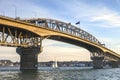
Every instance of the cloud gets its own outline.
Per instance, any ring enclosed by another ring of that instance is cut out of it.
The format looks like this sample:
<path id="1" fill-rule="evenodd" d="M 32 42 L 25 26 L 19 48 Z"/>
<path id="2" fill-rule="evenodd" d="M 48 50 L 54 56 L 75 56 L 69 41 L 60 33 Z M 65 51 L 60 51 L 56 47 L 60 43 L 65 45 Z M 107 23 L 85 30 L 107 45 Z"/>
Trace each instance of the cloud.
<path id="1" fill-rule="evenodd" d="M 42 3 L 37 4 L 37 3 L 35 0 L 34 2 L 30 0 L 31 1 L 18 0 L 15 2 L 14 0 L 8 1 L 2 0 L 1 3 L 0 8 L 1 14 L 3 14 L 3 7 L 4 9 L 5 14 L 10 16 L 14 17 L 15 11 L 15 5 L 17 9 L 17 16 L 19 16 L 23 18 L 31 18 L 40 17 L 53 18 L 65 21 L 70 22 L 74 24 L 76 21 L 81 20 L 82 24 L 88 23 L 92 25 L 97 25 L 99 27 L 105 27 L 109 28 L 114 27 L 119 27 L 120 25 L 120 21 L 119 23 L 120 18 L 119 13 L 110 9 L 106 6 L 100 5 L 93 5 L 95 6 L 88 4 L 88 3 L 77 0 L 70 1 L 66 0 L 66 1 L 57 0 L 51 1 L 51 7 L 49 8 L 50 4 L 49 6 L 43 6 Z M 53 8 L 56 7 L 56 9 Z M 74 3 L 75 5 L 72 4 Z M 9 5 L 9 9 L 8 7 Z M 21 6 L 22 5 L 24 6 Z"/>
<path id="2" fill-rule="evenodd" d="M 119 23 L 120 19 L 120 15 L 116 12 L 110 11 L 109 9 L 105 8 L 103 8 L 101 12 L 103 12 L 95 16 L 92 16 L 91 18 L 91 22 L 99 22 L 104 24 L 105 25 L 109 25 L 105 27 L 109 27 L 120 27 L 120 21 Z M 104 27 L 106 26 L 102 26 Z"/>
<path id="3" fill-rule="evenodd" d="M 3 59 L 12 60 L 13 62 L 20 61 L 20 58 L 19 54 L 16 53 L 16 48 L 12 47 L 6 47 L 0 46 L 0 60 Z"/>
<path id="4" fill-rule="evenodd" d="M 74 17 L 71 19 L 76 20 L 81 20 L 81 22 L 85 22 L 83 24 L 90 22 L 88 23 L 92 25 L 97 25 L 99 27 L 104 27 L 109 28 L 116 27 L 120 27 L 120 23 L 119 20 L 120 22 L 120 17 L 119 12 L 115 11 L 110 8 L 106 7 L 108 6 L 102 5 L 93 5 L 95 6 L 88 4 L 90 3 L 81 2 L 83 1 L 73 0 L 75 1 L 71 1 L 67 2 L 66 0 L 67 4 L 64 2 L 62 1 L 58 3 L 62 5 L 63 5 L 66 11 L 65 14 Z M 74 3 L 75 5 L 72 4 Z M 99 4 L 101 4 L 100 2 Z"/>
<path id="5" fill-rule="evenodd" d="M 28 18 L 28 17 L 32 18 L 39 17 L 53 18 L 65 21 L 70 22 L 74 24 L 76 21 L 81 20 L 82 24 L 88 23 L 92 25 L 97 25 L 99 27 L 105 27 L 109 28 L 114 27 L 119 27 L 120 25 L 120 17 L 119 12 L 113 10 L 104 5 L 94 5 L 94 6 L 88 3 L 82 1 L 76 0 L 69 1 L 67 0 L 66 1 L 62 0 L 58 1 L 60 0 L 55 1 L 57 0 L 50 1 L 52 2 L 47 6 L 48 5 L 44 6 L 43 7 L 42 2 L 38 4 L 37 3 L 36 1 L 29 0 L 31 1 L 25 0 L 27 1 L 22 0 L 18 0 L 16 1 L 12 0 L 10 1 L 6 0 L 1 0 L 0 11 L 2 12 L 0 12 L 2 15 L 4 11 L 7 16 L 8 15 L 14 17 L 15 11 L 15 5 L 17 9 L 17 16 L 19 16 L 23 18 Z M 116 0 L 116 2 L 119 2 L 119 0 Z M 74 3 L 75 5 L 72 4 Z M 45 4 L 44 2 L 43 4 Z M 101 4 L 100 2 L 99 4 Z M 8 7 L 9 5 L 9 9 Z M 24 6 L 21 6 L 22 5 Z M 49 7 L 50 6 L 52 7 Z M 4 10 L 3 9 L 4 7 Z"/>
<path id="6" fill-rule="evenodd" d="M 56 43 L 58 42 L 48 39 L 46 39 L 41 42 L 43 42 L 42 46 L 45 47 L 51 46 L 55 44 Z"/>
<path id="7" fill-rule="evenodd" d="M 6 0 L 7 1 L 3 0 L 1 2 L 0 8 L 1 14 L 3 14 L 3 10 L 5 13 L 5 15 L 12 17 L 15 17 L 15 7 L 17 11 L 17 16 L 24 18 L 30 18 L 43 17 L 47 17 L 45 18 L 50 17 L 54 17 L 54 16 L 49 9 L 46 8 L 40 5 L 38 5 L 34 4 L 34 2 L 26 0 L 27 1 L 23 0 L 16 0 L 18 1 L 10 0 L 12 1 Z M 4 7 L 4 10 L 3 9 Z"/>
<path id="8" fill-rule="evenodd" d="M 99 40 L 104 44 L 105 44 L 106 47 L 118 53 L 119 55 L 120 53 L 120 41 L 118 39 L 114 39 L 109 37 L 99 37 Z"/>
<path id="9" fill-rule="evenodd" d="M 56 59 L 59 61 L 65 61 L 63 60 L 70 61 L 76 60 L 79 61 L 83 61 L 90 60 L 90 55 L 89 51 L 88 51 L 85 49 L 79 47 L 77 48 L 69 47 L 55 46 L 47 46 L 49 47 L 44 47 L 44 49 L 42 53 L 40 53 L 39 57 L 39 61 L 52 61 Z"/>

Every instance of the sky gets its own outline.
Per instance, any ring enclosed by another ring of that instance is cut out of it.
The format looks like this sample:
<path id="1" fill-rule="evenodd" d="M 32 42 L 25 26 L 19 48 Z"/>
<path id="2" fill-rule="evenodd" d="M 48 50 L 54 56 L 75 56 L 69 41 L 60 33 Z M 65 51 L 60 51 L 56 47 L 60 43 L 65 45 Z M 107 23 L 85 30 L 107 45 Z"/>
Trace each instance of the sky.
<path id="1" fill-rule="evenodd" d="M 3 15 L 15 18 L 15 16 L 26 19 L 27 18 L 50 18 L 59 20 L 67 23 L 71 22 L 71 24 L 83 29 L 84 30 L 88 32 L 97 38 L 101 43 L 105 44 L 106 47 L 120 54 L 120 0 L 0 0 L 0 15 Z M 40 61 L 45 61 L 56 60 L 56 59 L 59 61 L 75 61 L 73 60 L 82 61 L 89 61 L 90 59 L 90 52 L 87 50 L 83 48 L 65 43 L 51 40 L 43 40 L 43 48 L 44 46 L 43 52 L 39 54 L 38 59 Z M 19 61 L 20 59 L 19 55 L 16 52 L 16 48 L 11 47 L 4 47 L 0 46 L 0 59 L 9 59 L 13 61 Z M 77 22 L 80 21 L 80 25 L 75 25 L 76 21 Z M 15 13 L 15 8 L 16 10 L 16 16 Z"/>

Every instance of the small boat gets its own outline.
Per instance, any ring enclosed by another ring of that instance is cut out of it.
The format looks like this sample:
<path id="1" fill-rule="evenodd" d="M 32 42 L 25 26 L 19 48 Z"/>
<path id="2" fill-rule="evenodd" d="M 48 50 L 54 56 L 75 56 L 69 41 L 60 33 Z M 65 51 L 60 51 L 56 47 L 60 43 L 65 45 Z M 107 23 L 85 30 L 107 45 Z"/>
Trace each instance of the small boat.
<path id="1" fill-rule="evenodd" d="M 54 69 L 57 69 L 58 67 L 57 61 L 54 61 L 52 65 L 53 70 Z"/>

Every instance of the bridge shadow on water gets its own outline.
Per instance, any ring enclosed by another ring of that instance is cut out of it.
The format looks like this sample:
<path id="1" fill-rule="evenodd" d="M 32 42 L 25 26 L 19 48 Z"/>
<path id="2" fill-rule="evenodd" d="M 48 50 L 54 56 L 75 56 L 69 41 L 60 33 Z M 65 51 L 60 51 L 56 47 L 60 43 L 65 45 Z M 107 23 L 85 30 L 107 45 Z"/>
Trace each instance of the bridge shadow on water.
<path id="1" fill-rule="evenodd" d="M 18 73 L 17 78 L 17 80 L 19 79 L 20 80 L 45 80 L 39 75 L 38 71 L 32 70 L 23 70 L 25 71 L 20 71 L 20 73 Z"/>

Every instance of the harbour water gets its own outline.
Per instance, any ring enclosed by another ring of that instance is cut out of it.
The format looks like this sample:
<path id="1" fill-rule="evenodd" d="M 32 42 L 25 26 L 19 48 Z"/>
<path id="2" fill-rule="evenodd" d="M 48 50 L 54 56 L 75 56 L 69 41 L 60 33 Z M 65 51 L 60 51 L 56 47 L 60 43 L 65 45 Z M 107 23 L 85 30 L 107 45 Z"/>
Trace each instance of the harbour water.
<path id="1" fill-rule="evenodd" d="M 64 68 L 54 69 L 45 67 L 47 68 L 38 68 L 40 69 L 36 72 L 29 71 L 27 72 L 23 72 L 19 71 L 19 68 L 17 67 L 11 68 L 7 67 L 5 68 L 0 68 L 0 80 L 120 80 L 120 68 L 103 69 L 99 69 L 85 68 L 76 68 L 78 67 L 70 68 L 68 67 L 66 68 L 62 67 Z"/>

